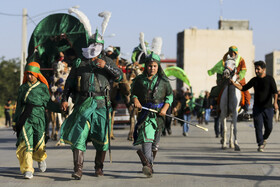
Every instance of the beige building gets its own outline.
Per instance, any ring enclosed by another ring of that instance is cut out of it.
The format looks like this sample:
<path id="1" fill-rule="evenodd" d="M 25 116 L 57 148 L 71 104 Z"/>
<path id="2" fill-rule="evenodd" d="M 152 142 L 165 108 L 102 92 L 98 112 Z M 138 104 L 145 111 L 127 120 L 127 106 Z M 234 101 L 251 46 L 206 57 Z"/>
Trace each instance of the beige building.
<path id="1" fill-rule="evenodd" d="M 167 68 L 172 66 L 176 66 L 176 59 L 162 59 L 161 62 L 161 66 L 163 70 Z M 177 89 L 176 88 L 176 85 L 177 81 L 176 77 L 172 76 L 170 76 L 169 79 L 170 79 L 169 81 L 173 90 Z"/>
<path id="2" fill-rule="evenodd" d="M 183 68 L 188 76 L 194 92 L 197 96 L 204 90 L 210 90 L 216 83 L 216 75 L 208 76 L 207 71 L 213 67 L 216 63 L 222 59 L 223 55 L 227 52 L 229 47 L 233 45 L 237 46 L 240 54 L 244 58 L 247 67 L 246 80 L 248 80 L 254 76 L 255 76 L 253 63 L 255 55 L 255 47 L 253 44 L 253 31 L 248 29 L 249 21 L 235 21 L 219 20 L 219 30 L 204 30 L 193 28 L 184 30 L 184 31 L 177 34 L 177 66 Z M 177 89 L 180 89 L 183 85 L 181 81 L 177 81 Z"/>
<path id="3" fill-rule="evenodd" d="M 273 76 L 276 82 L 277 87 L 279 90 L 280 86 L 280 51 L 273 51 L 272 53 L 265 55 L 265 59 L 266 63 L 267 74 Z"/>

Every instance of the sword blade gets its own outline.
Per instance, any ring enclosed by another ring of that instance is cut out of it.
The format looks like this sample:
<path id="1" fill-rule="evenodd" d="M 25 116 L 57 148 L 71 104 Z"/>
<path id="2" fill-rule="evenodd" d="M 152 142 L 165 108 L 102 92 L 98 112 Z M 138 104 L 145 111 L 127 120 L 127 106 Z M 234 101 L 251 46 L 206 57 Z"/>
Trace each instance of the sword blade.
<path id="1" fill-rule="evenodd" d="M 173 115 L 165 114 L 165 116 L 175 119 L 179 121 L 181 121 L 185 123 L 187 123 L 191 125 L 204 130 L 204 131 L 208 131 L 208 128 L 206 128 L 196 124 L 194 124 L 190 122 L 174 116 Z M 158 113 L 158 111 L 150 108 L 144 107 L 142 105 L 142 109 L 146 110 L 151 112 Z"/>

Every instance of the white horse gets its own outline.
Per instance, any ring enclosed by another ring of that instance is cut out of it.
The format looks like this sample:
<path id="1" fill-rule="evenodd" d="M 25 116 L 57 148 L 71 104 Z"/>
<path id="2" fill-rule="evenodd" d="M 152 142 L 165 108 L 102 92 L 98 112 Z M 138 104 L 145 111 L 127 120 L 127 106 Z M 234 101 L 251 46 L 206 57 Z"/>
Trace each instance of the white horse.
<path id="1" fill-rule="evenodd" d="M 51 98 L 53 102 L 60 102 L 65 84 L 65 82 L 69 74 L 70 70 L 70 69 L 65 62 L 58 61 L 58 62 L 53 63 L 53 69 L 54 73 L 52 82 L 51 83 Z M 58 133 L 62 124 L 64 120 L 67 116 L 63 115 L 60 113 L 51 112 L 52 130 L 51 138 L 54 140 L 58 140 L 56 146 L 63 145 L 60 141 L 58 137 Z M 68 115 L 72 112 L 73 104 L 71 97 L 70 96 L 68 101 L 69 105 L 69 110 Z"/>
<path id="2" fill-rule="evenodd" d="M 220 116 L 220 121 L 223 126 L 222 139 L 221 141 L 222 145 L 222 149 L 226 149 L 227 147 L 227 130 L 226 119 L 231 113 L 232 119 L 232 120 L 230 128 L 230 132 L 229 147 L 235 149 L 235 151 L 240 151 L 240 148 L 237 141 L 237 125 L 238 107 L 240 102 L 241 96 L 241 91 L 234 87 L 229 81 L 230 78 L 235 81 L 236 81 L 237 77 L 235 73 L 236 71 L 236 66 L 235 61 L 234 59 L 229 57 L 227 61 L 225 63 L 225 69 L 223 73 L 223 80 L 224 78 L 226 83 L 221 97 L 220 104 L 221 113 Z"/>

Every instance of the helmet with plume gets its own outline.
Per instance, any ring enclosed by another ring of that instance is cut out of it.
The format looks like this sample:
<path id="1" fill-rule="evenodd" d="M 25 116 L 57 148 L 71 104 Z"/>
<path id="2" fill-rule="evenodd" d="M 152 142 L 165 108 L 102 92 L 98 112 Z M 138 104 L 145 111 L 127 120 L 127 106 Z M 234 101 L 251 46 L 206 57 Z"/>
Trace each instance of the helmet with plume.
<path id="1" fill-rule="evenodd" d="M 72 7 L 71 9 L 70 7 L 68 11 L 71 15 L 71 13 L 75 13 L 79 19 L 82 24 L 84 25 L 85 29 L 87 32 L 89 37 L 88 44 L 89 45 L 93 43 L 100 43 L 104 45 L 104 41 L 103 37 L 107 27 L 109 20 L 111 16 L 111 12 L 107 11 L 102 12 L 98 14 L 98 16 L 104 18 L 101 27 L 102 27 L 102 31 L 100 35 L 97 28 L 96 31 L 94 34 L 92 34 L 90 22 L 86 15 L 82 12 L 77 9 Z"/>

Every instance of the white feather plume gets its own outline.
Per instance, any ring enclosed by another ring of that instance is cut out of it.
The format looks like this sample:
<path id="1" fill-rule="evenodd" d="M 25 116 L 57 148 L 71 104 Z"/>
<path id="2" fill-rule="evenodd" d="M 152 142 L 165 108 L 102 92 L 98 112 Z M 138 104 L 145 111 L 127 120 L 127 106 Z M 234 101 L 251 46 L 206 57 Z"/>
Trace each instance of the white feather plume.
<path id="1" fill-rule="evenodd" d="M 111 12 L 107 11 L 105 11 L 98 14 L 99 17 L 103 17 L 104 19 L 102 23 L 102 36 L 104 36 L 105 31 L 107 27 L 109 20 L 111 16 Z"/>
<path id="2" fill-rule="evenodd" d="M 87 31 L 89 36 L 91 36 L 92 35 L 91 26 L 90 22 L 88 18 L 84 13 L 80 11 L 76 8 L 72 8 L 74 7 L 68 9 L 69 14 L 73 13 L 76 14 L 80 21 L 84 26 L 85 30 Z"/>
<path id="3" fill-rule="evenodd" d="M 162 38 L 160 37 L 156 37 L 154 38 L 153 39 L 151 49 L 155 54 L 160 55 L 161 54 L 162 44 Z"/>
<path id="4" fill-rule="evenodd" d="M 140 44 L 142 49 L 145 54 L 146 55 L 147 55 L 147 51 L 144 39 L 144 33 L 142 32 L 140 32 L 140 38 L 139 36 Z"/>

